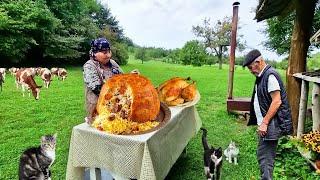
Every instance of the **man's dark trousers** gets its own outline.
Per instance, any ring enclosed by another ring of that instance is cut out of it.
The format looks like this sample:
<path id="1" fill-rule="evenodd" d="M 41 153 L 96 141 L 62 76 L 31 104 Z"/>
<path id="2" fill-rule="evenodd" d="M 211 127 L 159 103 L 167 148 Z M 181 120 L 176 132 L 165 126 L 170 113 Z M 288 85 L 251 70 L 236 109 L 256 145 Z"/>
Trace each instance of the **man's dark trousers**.
<path id="1" fill-rule="evenodd" d="M 258 136 L 259 140 L 257 151 L 257 157 L 260 168 L 261 178 L 261 180 L 272 180 L 273 171 L 276 153 L 277 143 L 278 145 L 278 140 L 263 140 L 263 138 L 259 137 Z"/>

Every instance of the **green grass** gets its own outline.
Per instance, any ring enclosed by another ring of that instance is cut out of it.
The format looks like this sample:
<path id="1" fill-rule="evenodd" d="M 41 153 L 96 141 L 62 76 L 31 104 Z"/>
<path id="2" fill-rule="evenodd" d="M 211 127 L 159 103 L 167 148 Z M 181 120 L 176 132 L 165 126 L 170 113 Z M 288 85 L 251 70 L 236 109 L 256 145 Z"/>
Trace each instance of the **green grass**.
<path id="1" fill-rule="evenodd" d="M 84 93 L 82 73 L 81 67 L 68 67 L 69 76 L 64 82 L 54 79 L 49 89 L 42 88 L 39 101 L 35 101 L 33 97 L 22 97 L 21 91 L 16 89 L 13 77 L 8 75 L 0 96 L 0 153 L 0 179 L 17 179 L 18 164 L 20 155 L 27 147 L 39 145 L 41 135 L 48 134 L 58 133 L 58 138 L 56 156 L 56 160 L 52 168 L 53 174 L 53 179 L 65 179 L 68 154 L 69 143 L 72 127 L 83 122 L 84 113 Z M 143 64 L 139 61 L 130 59 L 128 65 L 121 67 L 127 72 L 133 69 L 139 69 L 141 73 L 151 79 L 155 86 L 168 79 L 175 76 L 188 77 L 188 76 L 197 81 L 197 86 L 202 96 L 197 108 L 204 126 L 208 129 L 208 141 L 215 147 L 221 146 L 224 150 L 232 139 L 240 148 L 239 166 L 233 166 L 224 161 L 222 172 L 222 179 L 259 179 L 259 173 L 256 158 L 256 145 L 255 128 L 248 128 L 243 120 L 239 120 L 235 115 L 229 115 L 226 111 L 227 83 L 228 79 L 228 67 L 225 65 L 223 70 L 219 70 L 216 66 L 209 66 L 197 67 L 169 64 L 153 61 L 148 61 Z M 167 179 L 204 179 L 202 154 L 203 150 L 201 143 L 201 132 L 189 142 L 187 156 L 179 158 L 168 174 Z M 251 94 L 254 78 L 249 72 L 239 67 L 235 73 L 234 96 L 250 96 Z M 42 84 L 37 76 L 37 84 Z"/>

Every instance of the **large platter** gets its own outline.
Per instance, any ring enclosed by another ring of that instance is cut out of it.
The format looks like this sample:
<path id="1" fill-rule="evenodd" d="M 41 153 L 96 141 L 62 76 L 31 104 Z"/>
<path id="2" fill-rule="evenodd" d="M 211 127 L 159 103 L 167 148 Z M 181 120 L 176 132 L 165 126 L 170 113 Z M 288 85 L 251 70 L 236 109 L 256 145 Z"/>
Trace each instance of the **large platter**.
<path id="1" fill-rule="evenodd" d="M 194 105 L 198 103 L 200 99 L 200 94 L 198 90 L 197 89 L 196 95 L 194 99 L 194 100 L 181 104 L 175 105 L 178 107 L 189 107 Z M 174 105 L 173 107 L 175 107 Z"/>
<path id="2" fill-rule="evenodd" d="M 157 130 L 161 128 L 170 120 L 171 116 L 171 112 L 169 108 L 166 104 L 161 102 L 160 105 L 160 110 L 155 120 L 155 121 L 159 122 L 159 125 L 151 129 L 144 131 L 136 133 L 124 134 L 122 135 L 137 135 L 144 134 Z"/>

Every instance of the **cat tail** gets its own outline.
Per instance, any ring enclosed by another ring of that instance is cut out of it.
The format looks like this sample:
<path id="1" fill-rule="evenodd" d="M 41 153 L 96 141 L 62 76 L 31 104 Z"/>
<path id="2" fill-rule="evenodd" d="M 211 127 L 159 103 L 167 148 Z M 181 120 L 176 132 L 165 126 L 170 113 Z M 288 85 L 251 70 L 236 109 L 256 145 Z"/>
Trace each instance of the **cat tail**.
<path id="1" fill-rule="evenodd" d="M 207 130 L 206 129 L 201 127 L 200 129 L 203 131 L 202 138 L 202 142 L 204 150 L 210 149 L 208 145 L 206 137 L 207 137 Z"/>

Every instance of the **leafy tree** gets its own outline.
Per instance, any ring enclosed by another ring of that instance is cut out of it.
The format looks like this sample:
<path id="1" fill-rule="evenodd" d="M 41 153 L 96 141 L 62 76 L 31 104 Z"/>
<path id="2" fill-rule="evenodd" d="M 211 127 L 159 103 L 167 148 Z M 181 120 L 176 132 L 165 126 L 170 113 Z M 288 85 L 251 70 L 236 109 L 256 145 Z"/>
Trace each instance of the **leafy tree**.
<path id="1" fill-rule="evenodd" d="M 295 11 L 293 12 L 287 16 L 283 17 L 276 17 L 268 19 L 266 29 L 263 30 L 263 33 L 267 34 L 268 36 L 267 40 L 263 43 L 265 47 L 278 53 L 279 55 L 288 54 L 290 49 L 291 43 L 292 34 L 294 22 L 296 15 Z M 314 17 L 313 21 L 312 34 L 313 34 L 320 29 L 320 11 L 319 4 L 316 8 Z M 316 46 L 310 46 L 308 51 L 310 51 Z"/>
<path id="2" fill-rule="evenodd" d="M 146 53 L 146 49 L 144 48 L 138 48 L 135 54 L 135 58 L 141 60 L 141 61 L 143 65 L 144 60 L 145 62 L 147 58 Z"/>
<path id="3" fill-rule="evenodd" d="M 320 59 L 320 53 L 318 53 L 312 56 L 312 57 L 307 59 L 307 68 L 309 71 L 318 70 L 320 69 L 320 62 L 319 57 Z"/>
<path id="4" fill-rule="evenodd" d="M 113 44 L 111 48 L 112 52 L 112 58 L 120 65 L 124 65 L 128 63 L 128 60 L 129 56 L 124 44 L 120 43 L 117 43 Z"/>
<path id="5" fill-rule="evenodd" d="M 75 0 L 71 1 L 63 0 L 4 0 L 0 2 L 0 42 L 2 46 L 0 48 L 0 59 L 6 59 L 6 63 L 14 62 L 18 62 L 31 65 L 47 63 L 53 60 L 59 62 L 69 62 L 79 60 L 79 58 L 86 59 L 88 55 L 88 51 L 90 47 L 88 42 L 97 37 L 106 29 L 111 30 L 115 33 L 116 37 L 112 44 L 121 43 L 133 44 L 131 40 L 123 35 L 121 27 L 118 26 L 118 22 L 110 13 L 109 9 L 103 7 L 100 3 L 95 0 Z M 116 51 L 113 56 L 118 59 L 120 63 L 127 63 L 127 57 L 126 47 L 119 45 L 115 45 Z"/>
<path id="6" fill-rule="evenodd" d="M 171 63 L 177 64 L 180 63 L 180 52 L 181 50 L 177 48 L 178 49 L 170 50 L 169 52 L 169 56 L 168 54 L 169 62 L 171 59 Z"/>
<path id="7" fill-rule="evenodd" d="M 0 48 L 0 56 L 5 57 L 17 62 L 22 60 L 26 55 L 28 51 L 35 47 L 39 46 L 41 40 L 47 36 L 51 35 L 53 30 L 59 25 L 59 21 L 50 11 L 46 5 L 41 1 L 24 0 L 26 1 L 20 1 L 11 2 L 13 1 L 3 2 L 0 5 L 0 43 L 2 44 Z"/>
<path id="8" fill-rule="evenodd" d="M 200 42 L 196 40 L 191 40 L 193 41 L 188 41 L 181 50 L 180 53 L 180 59 L 182 63 L 182 64 L 187 65 L 201 66 L 201 65 L 205 64 L 206 59 L 207 57 L 206 53 L 205 48 Z"/>
<path id="9" fill-rule="evenodd" d="M 192 29 L 193 33 L 198 37 L 202 39 L 206 48 L 209 48 L 211 53 L 215 53 L 219 60 L 219 69 L 222 69 L 222 63 L 223 59 L 222 58 L 223 56 L 227 51 L 228 50 L 226 46 L 229 46 L 231 37 L 231 30 L 232 26 L 231 17 L 226 17 L 221 20 L 219 20 L 212 26 L 210 23 L 210 19 L 206 18 L 203 21 L 203 25 L 199 26 L 201 25 L 193 26 Z M 239 41 L 244 36 L 242 35 L 238 35 L 238 37 L 237 46 L 240 51 L 244 49 L 245 48 L 245 44 Z"/>

